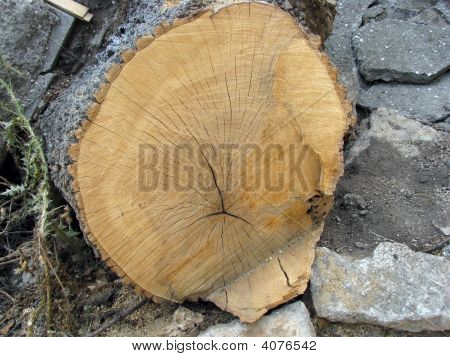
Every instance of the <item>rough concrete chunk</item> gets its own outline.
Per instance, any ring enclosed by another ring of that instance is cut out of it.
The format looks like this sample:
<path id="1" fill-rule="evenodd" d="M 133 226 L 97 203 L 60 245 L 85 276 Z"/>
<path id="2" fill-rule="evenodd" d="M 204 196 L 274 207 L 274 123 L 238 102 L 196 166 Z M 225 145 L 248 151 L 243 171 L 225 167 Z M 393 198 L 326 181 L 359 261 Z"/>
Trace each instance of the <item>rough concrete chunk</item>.
<path id="1" fill-rule="evenodd" d="M 64 44 L 75 22 L 75 18 L 74 17 L 59 10 L 53 7 L 52 10 L 58 17 L 58 22 L 55 26 L 49 37 L 48 42 L 47 48 L 48 48 L 47 54 L 45 57 L 45 61 L 42 66 L 41 72 L 47 72 L 54 69 L 58 58 Z"/>
<path id="2" fill-rule="evenodd" d="M 359 105 L 370 110 L 374 110 L 380 107 L 386 107 L 395 109 L 404 116 L 421 121 L 427 122 L 434 122 L 444 120 L 449 117 L 450 113 L 450 83 L 450 74 L 446 74 L 431 84 L 393 83 L 383 83 L 374 85 L 365 91 L 361 91 L 357 100 Z"/>
<path id="3" fill-rule="evenodd" d="M 0 21 L 2 28 L 0 35 L 0 54 L 6 65 L 0 65 L 0 77 L 10 79 L 16 95 L 25 109 L 25 114 L 31 118 L 41 98 L 51 83 L 53 76 L 49 72 L 53 69 L 63 45 L 74 23 L 74 18 L 38 0 L 17 1 L 7 0 L 0 0 L 0 7 L 5 10 L 0 13 Z M 15 68 L 9 71 L 8 68 Z"/>
<path id="4" fill-rule="evenodd" d="M 368 23 L 373 20 L 376 20 L 382 16 L 385 12 L 385 10 L 383 6 L 381 5 L 376 5 L 367 9 L 363 16 L 363 22 L 364 24 Z"/>
<path id="5" fill-rule="evenodd" d="M 382 20 L 365 25 L 354 34 L 353 41 L 355 56 L 359 66 L 359 70 L 366 80 L 371 81 L 381 80 L 386 81 L 394 81 L 416 83 L 428 83 L 445 71 L 450 68 L 449 44 L 450 34 L 450 26 L 437 26 L 394 20 Z"/>
<path id="6" fill-rule="evenodd" d="M 362 322 L 415 332 L 426 330 L 438 331 L 450 329 L 450 261 L 444 258 L 422 253 L 415 253 L 404 245 L 384 242 L 375 249 L 372 257 L 353 261 L 325 248 L 317 248 L 311 283 L 313 302 L 318 316 L 331 320 L 351 323 Z"/>
<path id="7" fill-rule="evenodd" d="M 386 15 L 389 18 L 403 20 L 407 20 L 425 10 L 431 7 L 436 4 L 436 0 L 377 0 L 377 2 L 381 3 L 385 9 Z"/>
<path id="8" fill-rule="evenodd" d="M 348 91 L 348 96 L 352 101 L 356 96 L 359 87 L 355 62 L 353 57 L 352 42 L 353 33 L 361 24 L 363 15 L 373 0 L 342 0 L 337 3 L 336 9 L 337 13 L 334 21 L 332 33 L 325 42 L 325 49 L 330 59 L 339 70 L 339 79 L 341 83 L 345 85 Z"/>
<path id="9" fill-rule="evenodd" d="M 419 23 L 425 24 L 429 24 L 437 26 L 443 26 L 447 25 L 447 22 L 441 11 L 440 11 L 436 8 L 430 8 L 423 11 L 419 14 L 416 16 L 412 18 L 412 21 Z"/>
<path id="10" fill-rule="evenodd" d="M 420 156 L 420 149 L 416 144 L 443 141 L 444 137 L 441 133 L 430 127 L 397 114 L 393 109 L 389 110 L 385 108 L 381 108 L 371 114 L 368 125 L 370 129 L 361 131 L 360 135 L 348 152 L 345 165 L 348 165 L 365 150 L 369 147 L 371 139 L 374 138 L 390 144 L 404 158 L 409 159 Z"/>
<path id="11" fill-rule="evenodd" d="M 442 253 L 445 258 L 449 260 L 450 260 L 450 244 L 448 245 L 447 246 L 443 248 Z"/>
<path id="12" fill-rule="evenodd" d="M 45 91 L 51 80 L 49 76 L 41 76 L 38 80 L 39 73 L 48 69 L 45 65 L 49 43 L 53 29 L 58 23 L 58 17 L 52 12 L 41 1 L 35 0 L 20 1 L 12 0 L 0 0 L 0 8 L 4 11 L 0 12 L 1 31 L 0 36 L 0 78 L 11 82 L 16 96 L 21 102 L 23 106 L 28 109 L 27 113 L 32 113 L 35 107 L 40 95 Z M 2 165 L 6 152 L 4 140 L 0 137 L 0 168 Z M 9 98 L 5 95 L 5 91 L 0 90 L 0 102 L 9 102 Z M 0 117 L 4 120 L 8 120 L 10 114 L 0 108 Z M 0 133 L 4 130 L 0 127 Z"/>
<path id="13" fill-rule="evenodd" d="M 2 29 L 0 37 L 0 53 L 4 56 L 6 61 L 17 68 L 21 71 L 26 71 L 30 73 L 37 73 L 41 68 L 46 57 L 47 46 L 50 35 L 53 28 L 58 22 L 58 18 L 43 2 L 34 0 L 23 1 L 9 0 L 0 0 L 0 4 L 3 11 L 0 14 L 0 20 L 2 24 Z"/>
<path id="14" fill-rule="evenodd" d="M 269 315 L 265 316 L 256 322 L 251 324 L 242 323 L 238 319 L 227 324 L 212 326 L 198 336 L 203 337 L 292 337 L 315 337 L 315 331 L 310 319 L 310 315 L 303 302 L 299 301 L 283 307 L 274 311 Z"/>
<path id="15" fill-rule="evenodd" d="M 442 17 L 446 19 L 447 23 L 450 23 L 450 6 L 448 2 L 448 0 L 439 0 L 435 7 L 434 7 L 442 16 Z"/>

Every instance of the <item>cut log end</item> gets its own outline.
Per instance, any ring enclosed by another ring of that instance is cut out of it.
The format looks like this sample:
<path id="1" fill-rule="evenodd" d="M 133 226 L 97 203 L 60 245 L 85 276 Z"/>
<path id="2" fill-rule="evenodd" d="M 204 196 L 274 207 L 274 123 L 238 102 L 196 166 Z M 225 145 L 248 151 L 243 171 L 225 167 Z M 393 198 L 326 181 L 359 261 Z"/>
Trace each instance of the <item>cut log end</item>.
<path id="1" fill-rule="evenodd" d="M 271 5 L 259 3 L 242 3 L 226 7 L 215 13 L 206 12 L 189 20 L 177 21 L 174 26 L 162 25 L 149 36 L 137 41 L 137 49 L 124 53 L 124 64 L 111 69 L 96 96 L 97 103 L 89 111 L 88 122 L 77 136 L 79 141 L 69 154 L 75 159 L 71 171 L 81 222 L 89 239 L 97 246 L 103 258 L 117 274 L 147 297 L 176 301 L 207 299 L 247 321 L 254 321 L 271 308 L 292 298 L 305 290 L 314 256 L 314 247 L 321 234 L 324 219 L 331 207 L 334 190 L 342 169 L 342 139 L 349 126 L 351 106 L 345 99 L 343 90 L 336 82 L 335 71 L 317 47 L 287 13 Z"/>

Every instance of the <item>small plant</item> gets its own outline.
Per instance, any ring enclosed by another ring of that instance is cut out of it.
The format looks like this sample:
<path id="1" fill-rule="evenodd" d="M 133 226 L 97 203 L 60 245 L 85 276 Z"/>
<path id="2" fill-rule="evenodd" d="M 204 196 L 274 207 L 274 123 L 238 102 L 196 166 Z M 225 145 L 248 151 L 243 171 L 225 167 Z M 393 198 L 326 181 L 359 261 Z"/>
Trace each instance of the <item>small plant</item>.
<path id="1" fill-rule="evenodd" d="M 30 236 L 31 242 L 27 247 L 33 247 L 24 254 L 22 250 L 16 254 L 9 254 L 12 259 L 19 260 L 19 270 L 31 271 L 37 278 L 41 292 L 38 299 L 37 306 L 34 310 L 28 323 L 28 335 L 33 335 L 36 322 L 41 317 L 45 316 L 45 328 L 48 335 L 52 329 L 53 317 L 53 297 L 55 293 L 55 286 L 62 293 L 67 304 L 68 300 L 66 291 L 58 273 L 59 265 L 55 241 L 62 236 L 72 238 L 78 234 L 71 227 L 71 221 L 68 206 L 57 206 L 52 199 L 53 195 L 53 190 L 42 142 L 34 130 L 30 121 L 25 115 L 19 101 L 14 92 L 11 82 L 0 78 L 0 90 L 6 101 L 0 102 L 0 110 L 7 114 L 7 119 L 0 121 L 3 128 L 2 135 L 8 151 L 20 172 L 20 183 L 12 183 L 2 177 L 3 192 L 0 193 L 0 224 L 2 236 L 10 231 L 25 227 L 30 231 L 30 217 L 32 227 Z M 0 61 L 0 65 L 4 65 L 4 61 Z"/>

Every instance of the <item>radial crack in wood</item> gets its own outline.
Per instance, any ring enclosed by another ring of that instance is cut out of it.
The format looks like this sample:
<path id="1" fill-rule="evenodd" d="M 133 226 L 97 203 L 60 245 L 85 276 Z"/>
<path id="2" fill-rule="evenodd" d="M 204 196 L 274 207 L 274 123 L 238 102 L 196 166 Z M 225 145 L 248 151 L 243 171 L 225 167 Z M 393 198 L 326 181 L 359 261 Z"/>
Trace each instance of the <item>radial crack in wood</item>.
<path id="1" fill-rule="evenodd" d="M 73 188 L 85 233 L 96 246 L 112 269 L 144 296 L 180 302 L 186 300 L 207 299 L 247 321 L 255 321 L 269 309 L 292 298 L 305 290 L 314 256 L 314 247 L 322 232 L 323 221 L 331 206 L 336 183 L 342 172 L 342 139 L 349 125 L 351 108 L 336 80 L 336 74 L 326 58 L 287 13 L 271 5 L 260 3 L 240 3 L 169 25 L 165 24 L 137 43 L 137 49 L 124 53 L 125 64 L 112 68 L 96 96 L 98 103 L 90 109 L 87 121 L 77 134 L 79 142 L 71 148 Z"/>

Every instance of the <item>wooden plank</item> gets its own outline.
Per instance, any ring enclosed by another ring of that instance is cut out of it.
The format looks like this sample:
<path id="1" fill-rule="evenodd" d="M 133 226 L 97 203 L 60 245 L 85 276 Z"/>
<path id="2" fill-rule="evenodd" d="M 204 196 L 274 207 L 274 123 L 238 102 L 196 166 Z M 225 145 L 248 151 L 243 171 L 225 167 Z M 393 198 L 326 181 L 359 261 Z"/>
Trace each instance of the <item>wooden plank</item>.
<path id="1" fill-rule="evenodd" d="M 80 4 L 75 1 L 71 0 L 43 0 L 47 3 L 81 20 L 88 22 L 91 20 L 93 15 L 89 13 L 89 9 L 83 5 Z"/>
<path id="2" fill-rule="evenodd" d="M 83 18 L 82 20 L 86 22 L 90 22 L 93 16 L 93 14 L 89 13 L 87 13 Z"/>

